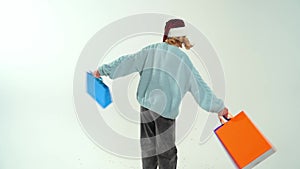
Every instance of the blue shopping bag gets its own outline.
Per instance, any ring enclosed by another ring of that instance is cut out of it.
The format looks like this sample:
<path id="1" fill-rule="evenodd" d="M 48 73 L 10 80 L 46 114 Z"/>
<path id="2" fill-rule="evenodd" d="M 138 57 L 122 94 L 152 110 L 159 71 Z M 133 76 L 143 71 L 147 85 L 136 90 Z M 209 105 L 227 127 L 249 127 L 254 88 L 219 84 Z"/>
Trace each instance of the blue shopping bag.
<path id="1" fill-rule="evenodd" d="M 94 77 L 92 73 L 91 72 L 87 72 L 87 92 L 91 97 L 97 101 L 101 107 L 105 108 L 111 103 L 112 103 L 111 95 L 109 90 L 108 86 L 104 84 L 101 77 L 99 78 Z"/>

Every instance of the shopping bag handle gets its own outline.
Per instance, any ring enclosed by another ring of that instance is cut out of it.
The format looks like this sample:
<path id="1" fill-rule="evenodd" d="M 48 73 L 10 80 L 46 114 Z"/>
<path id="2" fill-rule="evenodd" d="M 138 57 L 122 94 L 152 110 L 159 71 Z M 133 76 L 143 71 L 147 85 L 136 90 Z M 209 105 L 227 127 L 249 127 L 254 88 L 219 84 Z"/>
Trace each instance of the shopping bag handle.
<path id="1" fill-rule="evenodd" d="M 95 77 L 97 79 L 101 81 L 103 81 L 102 77 L 97 78 Z"/>
<path id="2" fill-rule="evenodd" d="M 94 76 L 92 71 L 88 71 L 88 73 L 92 75 L 94 78 L 99 80 L 103 82 L 103 80 L 101 76 L 98 78 Z"/>
<path id="3" fill-rule="evenodd" d="M 231 119 L 232 118 L 228 118 L 225 116 L 222 117 L 227 121 L 230 121 Z"/>
<path id="4" fill-rule="evenodd" d="M 226 115 L 221 116 L 220 121 L 222 125 L 225 124 L 225 123 L 230 121 L 234 116 L 228 111 L 228 114 Z"/>

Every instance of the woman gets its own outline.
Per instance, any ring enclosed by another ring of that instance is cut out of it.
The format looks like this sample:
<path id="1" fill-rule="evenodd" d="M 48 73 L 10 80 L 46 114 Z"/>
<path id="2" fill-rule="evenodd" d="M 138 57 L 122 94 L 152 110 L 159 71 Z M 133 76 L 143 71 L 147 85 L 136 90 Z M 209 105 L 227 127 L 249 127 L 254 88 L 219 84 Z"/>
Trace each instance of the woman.
<path id="1" fill-rule="evenodd" d="M 222 100 L 217 98 L 201 77 L 186 54 L 180 49 L 184 45 L 185 49 L 189 50 L 192 46 L 186 36 L 185 25 L 183 20 L 177 19 L 173 19 L 166 22 L 164 35 L 162 43 L 151 44 L 135 54 L 126 55 L 121 57 L 109 64 L 105 64 L 101 66 L 94 72 L 94 76 L 98 78 L 102 75 L 107 76 L 113 79 L 130 74 L 135 72 L 139 72 L 140 78 L 137 94 L 137 99 L 141 107 L 141 137 L 142 163 L 144 169 L 156 169 L 158 165 L 160 169 L 175 169 L 177 164 L 177 149 L 175 143 L 175 122 L 179 112 L 179 106 L 183 97 L 187 92 L 191 93 L 200 107 L 210 112 L 218 113 L 220 121 L 224 123 L 222 116 L 229 118 L 233 116 L 229 113 Z"/>

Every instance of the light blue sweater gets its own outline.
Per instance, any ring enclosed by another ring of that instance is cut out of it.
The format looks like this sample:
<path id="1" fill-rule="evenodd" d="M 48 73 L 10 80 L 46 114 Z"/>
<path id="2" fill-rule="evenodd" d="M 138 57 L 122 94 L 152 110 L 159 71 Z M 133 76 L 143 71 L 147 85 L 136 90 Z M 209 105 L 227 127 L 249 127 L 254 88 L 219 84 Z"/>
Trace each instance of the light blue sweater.
<path id="1" fill-rule="evenodd" d="M 157 113 L 166 118 L 174 119 L 178 116 L 180 103 L 182 99 L 187 92 L 191 92 L 191 93 L 198 104 L 206 111 L 218 113 L 224 108 L 224 104 L 222 100 L 217 98 L 212 91 L 203 80 L 195 68 L 187 55 L 177 47 L 163 42 L 150 45 L 144 48 L 139 52 L 121 57 L 111 63 L 102 65 L 98 69 L 101 75 L 108 76 L 113 79 L 130 74 L 135 72 L 139 72 L 140 78 L 137 94 L 137 99 L 140 105 Z"/>

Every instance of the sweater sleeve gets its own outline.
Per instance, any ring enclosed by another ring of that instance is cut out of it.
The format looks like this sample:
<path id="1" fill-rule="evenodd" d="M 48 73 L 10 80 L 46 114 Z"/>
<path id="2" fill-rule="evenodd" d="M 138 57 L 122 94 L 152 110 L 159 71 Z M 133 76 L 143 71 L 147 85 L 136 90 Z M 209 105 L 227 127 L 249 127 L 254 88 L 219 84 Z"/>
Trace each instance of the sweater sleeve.
<path id="1" fill-rule="evenodd" d="M 145 61 L 147 55 L 147 51 L 146 49 L 142 49 L 142 50 L 136 53 L 123 56 L 108 64 L 105 64 L 99 67 L 98 70 L 102 77 L 103 76 L 108 76 L 112 79 L 128 75 L 134 72 L 138 72 L 142 71 Z"/>
<path id="2" fill-rule="evenodd" d="M 190 90 L 190 91 L 198 104 L 199 104 L 200 107 L 209 112 L 219 113 L 221 110 L 225 108 L 223 100 L 216 97 L 212 90 L 209 87 L 204 81 L 198 72 L 193 66 L 191 70 L 192 71 L 192 75 L 190 79 L 191 80 L 190 85 L 191 83 Z"/>

